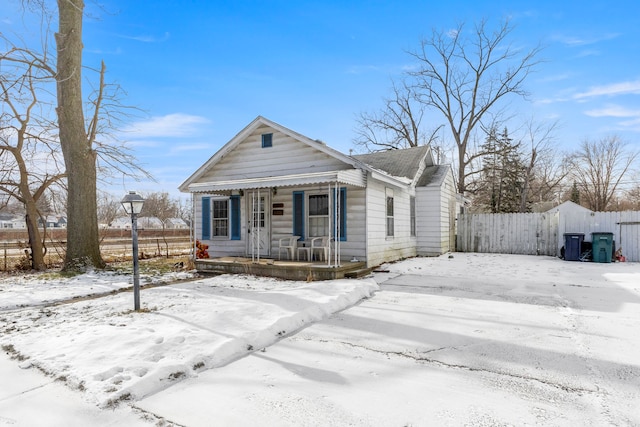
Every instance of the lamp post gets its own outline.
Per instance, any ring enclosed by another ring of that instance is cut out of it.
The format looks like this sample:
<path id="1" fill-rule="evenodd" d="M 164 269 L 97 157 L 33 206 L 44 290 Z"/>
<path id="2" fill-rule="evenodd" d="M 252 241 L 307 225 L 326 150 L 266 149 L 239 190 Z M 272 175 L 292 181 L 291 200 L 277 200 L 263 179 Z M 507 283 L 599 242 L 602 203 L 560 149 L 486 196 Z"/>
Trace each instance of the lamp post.
<path id="1" fill-rule="evenodd" d="M 133 260 L 133 272 L 134 308 L 137 312 L 140 308 L 140 294 L 139 275 L 138 252 L 137 221 L 137 216 L 141 211 L 144 203 L 144 199 L 134 191 L 130 191 L 121 201 L 123 207 L 127 214 L 131 214 L 131 228 L 132 238 Z"/>

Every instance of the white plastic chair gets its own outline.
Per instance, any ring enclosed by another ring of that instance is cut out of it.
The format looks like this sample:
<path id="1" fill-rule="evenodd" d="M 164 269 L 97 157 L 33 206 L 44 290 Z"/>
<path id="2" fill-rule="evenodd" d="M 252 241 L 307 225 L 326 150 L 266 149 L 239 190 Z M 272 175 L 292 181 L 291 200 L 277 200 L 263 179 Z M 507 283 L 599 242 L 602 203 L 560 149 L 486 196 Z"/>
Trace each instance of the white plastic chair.
<path id="1" fill-rule="evenodd" d="M 325 236 L 323 237 L 316 237 L 311 239 L 311 255 L 312 259 L 317 250 L 319 252 L 321 261 L 324 261 L 328 259 L 330 246 L 333 239 L 330 237 Z"/>
<path id="2" fill-rule="evenodd" d="M 281 261 L 281 257 L 282 249 L 286 251 L 288 255 L 290 260 L 293 260 L 297 249 L 297 242 L 300 236 L 290 236 L 284 237 L 279 239 L 279 258 Z"/>

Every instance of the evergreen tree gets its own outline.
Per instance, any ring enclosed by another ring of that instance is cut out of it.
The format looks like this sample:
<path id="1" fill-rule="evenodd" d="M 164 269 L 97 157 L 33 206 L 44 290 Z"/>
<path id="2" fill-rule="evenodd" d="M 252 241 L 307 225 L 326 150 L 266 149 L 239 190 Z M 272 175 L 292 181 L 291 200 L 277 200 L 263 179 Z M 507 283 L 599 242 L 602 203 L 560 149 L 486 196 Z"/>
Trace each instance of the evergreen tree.
<path id="1" fill-rule="evenodd" d="M 572 203 L 580 204 L 580 192 L 577 186 L 577 184 L 574 180 L 573 185 L 571 191 L 570 197 L 570 201 L 574 202 Z"/>
<path id="2" fill-rule="evenodd" d="M 521 144 L 513 142 L 506 128 L 500 133 L 493 127 L 488 133 L 485 142 L 480 149 L 485 153 L 483 160 L 483 167 L 474 202 L 478 205 L 485 206 L 486 210 L 494 213 L 519 212 L 525 169 L 519 149 Z"/>

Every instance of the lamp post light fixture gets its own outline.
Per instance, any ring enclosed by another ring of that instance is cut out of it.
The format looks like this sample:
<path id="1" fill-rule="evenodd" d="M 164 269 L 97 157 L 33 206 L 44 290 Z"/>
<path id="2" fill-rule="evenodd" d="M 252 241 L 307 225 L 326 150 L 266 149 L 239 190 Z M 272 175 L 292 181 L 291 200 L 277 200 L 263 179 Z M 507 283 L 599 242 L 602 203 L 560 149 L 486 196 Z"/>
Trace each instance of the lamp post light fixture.
<path id="1" fill-rule="evenodd" d="M 127 214 L 131 215 L 132 251 L 133 249 L 133 274 L 134 308 L 137 312 L 140 308 L 140 295 L 139 275 L 138 252 L 137 219 L 138 214 L 142 211 L 144 200 L 141 196 L 134 191 L 130 191 L 121 201 L 123 207 Z"/>

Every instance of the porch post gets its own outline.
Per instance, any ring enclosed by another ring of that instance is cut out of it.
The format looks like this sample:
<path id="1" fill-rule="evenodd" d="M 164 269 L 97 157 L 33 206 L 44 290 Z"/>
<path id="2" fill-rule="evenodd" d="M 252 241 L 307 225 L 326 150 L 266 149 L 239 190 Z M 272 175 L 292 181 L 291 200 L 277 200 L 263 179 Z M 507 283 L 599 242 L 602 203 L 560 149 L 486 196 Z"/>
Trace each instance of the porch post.
<path id="1" fill-rule="evenodd" d="M 327 264 L 330 268 L 332 264 L 332 254 L 330 241 L 332 237 L 332 220 L 336 220 L 335 219 L 334 213 L 332 209 L 332 184 L 330 181 L 328 184 L 328 208 L 330 219 L 328 226 L 328 239 L 327 246 L 328 244 L 327 260 Z"/>
<path id="2" fill-rule="evenodd" d="M 335 225 L 335 237 L 334 241 L 335 247 L 335 265 L 336 267 L 340 265 L 340 230 L 341 220 L 340 216 L 341 208 L 341 201 L 339 183 L 340 182 L 336 181 L 335 186 Z"/>
<path id="3" fill-rule="evenodd" d="M 251 249 L 251 256 L 252 262 L 255 262 L 255 226 L 254 228 L 255 222 L 255 191 L 251 191 L 251 211 L 249 215 L 249 219 L 250 223 L 249 228 L 251 236 L 250 235 L 251 243 L 250 242 Z"/>
<path id="4" fill-rule="evenodd" d="M 190 192 L 191 212 L 192 212 L 191 219 L 189 226 L 190 238 L 192 246 L 190 250 L 190 257 L 194 264 L 195 265 L 196 256 L 197 252 L 197 242 L 196 244 L 197 236 L 195 227 L 196 221 L 196 199 L 193 192 L 191 194 Z"/>
<path id="5" fill-rule="evenodd" d="M 261 205 L 260 190 L 258 187 L 257 196 L 257 224 L 258 222 L 257 229 L 257 235 L 256 239 L 257 247 L 257 261 L 259 264 L 260 258 L 260 234 L 261 226 L 260 228 L 261 222 L 260 224 L 261 217 L 260 219 Z M 255 217 L 254 215 L 254 219 L 255 221 Z"/>

